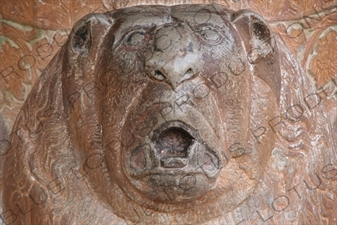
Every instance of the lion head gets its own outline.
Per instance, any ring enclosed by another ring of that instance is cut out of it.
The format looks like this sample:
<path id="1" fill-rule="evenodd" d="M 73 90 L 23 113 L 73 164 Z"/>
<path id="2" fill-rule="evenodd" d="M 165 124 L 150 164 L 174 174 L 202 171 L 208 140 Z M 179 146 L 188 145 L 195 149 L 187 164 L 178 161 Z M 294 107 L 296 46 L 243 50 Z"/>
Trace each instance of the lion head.
<path id="1" fill-rule="evenodd" d="M 319 97 L 296 61 L 279 38 L 273 34 L 265 21 L 258 14 L 244 10 L 235 12 L 218 5 L 178 5 L 174 6 L 137 6 L 100 14 L 89 14 L 75 25 L 69 39 L 41 76 L 24 105 L 17 119 L 4 167 L 4 207 L 7 213 L 4 219 L 19 224 L 118 224 L 122 223 L 159 224 L 236 223 L 241 221 L 259 222 L 271 214 L 268 220 L 286 223 L 300 221 L 318 223 L 336 217 L 331 213 L 319 214 L 307 205 L 307 201 L 323 210 L 325 201 L 330 202 L 327 211 L 335 208 L 332 170 L 336 157 L 328 119 L 322 107 L 311 97 Z M 317 180 L 314 176 L 318 173 L 331 175 L 316 190 L 310 189 Z M 244 214 L 241 219 L 235 214 L 239 211 Z M 331 165 L 326 173 L 322 170 L 327 165 Z M 317 94 L 308 98 L 309 93 Z"/>

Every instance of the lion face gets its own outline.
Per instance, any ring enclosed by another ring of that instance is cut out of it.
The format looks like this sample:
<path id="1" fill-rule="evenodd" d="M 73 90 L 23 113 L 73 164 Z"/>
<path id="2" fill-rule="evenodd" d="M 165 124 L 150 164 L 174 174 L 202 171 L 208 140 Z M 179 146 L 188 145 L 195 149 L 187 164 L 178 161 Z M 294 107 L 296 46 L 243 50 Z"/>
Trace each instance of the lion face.
<path id="1" fill-rule="evenodd" d="M 24 137 L 13 137 L 13 149 L 27 149 L 23 151 L 11 151 L 7 161 L 6 183 L 5 194 L 12 197 L 5 200 L 7 208 L 16 207 L 17 200 L 13 193 L 20 189 L 26 200 L 46 190 L 49 196 L 54 196 L 49 184 L 61 180 L 66 187 L 57 201 L 55 197 L 30 214 L 20 216 L 21 221 L 36 221 L 37 217 L 59 210 L 61 220 L 56 217 L 54 224 L 94 219 L 99 225 L 122 219 L 135 222 L 142 220 L 146 224 L 171 224 L 177 221 L 182 224 L 193 224 L 207 221 L 230 212 L 255 194 L 263 178 L 276 142 L 274 130 L 265 128 L 265 123 L 279 115 L 281 75 L 277 49 L 272 40 L 270 29 L 258 15 L 246 11 L 235 13 L 219 5 L 179 5 L 170 7 L 162 6 L 140 6 L 121 9 L 104 14 L 92 14 L 84 18 L 76 24 L 67 43 L 56 56 L 45 71 L 19 115 L 16 127 Z M 90 204 L 89 215 L 83 215 L 81 207 Z M 23 190 L 21 179 L 28 183 Z M 19 178 L 16 171 L 22 171 Z"/>
<path id="2" fill-rule="evenodd" d="M 249 91 L 251 83 L 244 47 L 236 29 L 231 25 L 229 15 L 210 6 L 197 6 L 191 9 L 187 5 L 179 7 L 158 7 L 155 11 L 149 7 L 142 7 L 126 9 L 114 16 L 114 24 L 105 37 L 103 43 L 104 48 L 96 66 L 102 96 L 102 131 L 107 165 L 110 169 L 109 175 L 131 199 L 141 202 L 154 202 L 162 204 L 161 209 L 174 208 L 183 208 L 188 203 L 193 202 L 199 204 L 214 200 L 220 194 L 230 206 L 238 204 L 252 192 L 262 174 L 272 145 L 257 148 L 249 146 L 252 138 L 250 134 L 250 109 L 252 102 Z"/>
<path id="3" fill-rule="evenodd" d="M 125 8 L 102 14 L 90 14 L 76 24 L 68 40 L 40 77 L 18 116 L 11 139 L 11 145 L 2 168 L 2 191 L 5 220 L 20 224 L 145 224 L 237 224 L 245 221 L 251 225 L 269 221 L 284 224 L 320 224 L 335 221 L 336 207 L 332 197 L 336 192 L 335 145 L 333 131 L 323 105 L 308 106 L 307 98 L 317 95 L 299 64 L 279 38 L 274 39 L 266 22 L 255 13 L 245 10 L 233 12 L 219 5 L 179 5 L 170 7 L 162 6 L 144 6 Z M 295 108 L 303 109 L 300 113 Z"/>
<path id="4" fill-rule="evenodd" d="M 117 46 L 116 52 L 119 56 L 125 55 L 140 63 L 135 69 L 147 77 L 147 82 L 139 93 L 139 100 L 130 105 L 130 109 L 121 136 L 123 145 L 121 151 L 126 175 L 133 185 L 149 198 L 166 202 L 182 202 L 197 198 L 214 189 L 219 172 L 227 163 L 228 153 L 228 141 L 225 137 L 229 132 L 222 128 L 224 120 L 230 121 L 230 115 L 238 116 L 236 110 L 247 104 L 243 98 L 230 109 L 228 105 L 230 98 L 225 97 L 228 93 L 239 92 L 243 96 L 247 96 L 246 82 L 242 77 L 227 83 L 233 76 L 225 62 L 229 62 L 232 56 L 239 58 L 240 52 L 228 24 L 222 23 L 219 27 L 220 16 L 213 14 L 214 19 L 210 19 L 207 23 L 199 24 L 193 21 L 201 21 L 207 17 L 207 13 L 201 13 L 191 12 L 189 16 L 181 12 L 176 12 L 167 22 L 159 24 L 146 30 L 142 27 L 130 32 L 123 41 L 123 46 Z M 144 42 L 136 46 L 133 42 L 134 36 L 140 36 Z M 240 124 L 245 124 L 244 118 L 237 118 Z M 130 134 L 134 135 L 134 140 L 130 140 Z M 213 62 L 219 62 L 221 58 L 221 63 L 217 65 Z M 239 91 L 237 84 L 243 89 Z M 143 51 L 149 55 L 142 55 Z M 131 45 L 134 49 L 128 50 Z"/>

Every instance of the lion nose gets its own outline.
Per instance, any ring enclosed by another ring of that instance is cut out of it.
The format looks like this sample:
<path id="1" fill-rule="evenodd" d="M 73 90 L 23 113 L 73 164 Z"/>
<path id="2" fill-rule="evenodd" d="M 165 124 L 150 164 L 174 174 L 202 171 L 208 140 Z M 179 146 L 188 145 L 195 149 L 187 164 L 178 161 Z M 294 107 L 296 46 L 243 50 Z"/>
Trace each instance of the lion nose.
<path id="1" fill-rule="evenodd" d="M 192 32 L 187 28 L 178 28 L 166 27 L 159 30 L 156 35 L 154 42 L 153 51 L 150 59 L 146 61 L 145 70 L 150 77 L 156 80 L 165 82 L 175 88 L 181 83 L 196 76 L 199 72 L 201 61 L 199 55 L 193 46 L 193 41 Z"/>
<path id="2" fill-rule="evenodd" d="M 166 66 L 165 68 L 163 67 L 154 69 L 151 73 L 152 77 L 157 80 L 159 81 L 163 81 L 171 85 L 175 88 L 179 85 L 182 81 L 187 80 L 195 76 L 195 72 L 194 72 L 193 68 L 189 68 L 184 71 L 184 69 L 179 68 L 175 68 L 172 66 Z M 182 68 L 183 63 L 183 61 L 181 66 Z"/>

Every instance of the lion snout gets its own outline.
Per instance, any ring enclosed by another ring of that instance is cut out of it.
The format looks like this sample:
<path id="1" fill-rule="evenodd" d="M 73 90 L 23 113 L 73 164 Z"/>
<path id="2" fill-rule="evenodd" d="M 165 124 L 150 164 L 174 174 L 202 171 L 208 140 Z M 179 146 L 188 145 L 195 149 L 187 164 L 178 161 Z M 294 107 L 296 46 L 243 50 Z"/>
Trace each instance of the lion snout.
<path id="1" fill-rule="evenodd" d="M 175 89 L 178 85 L 184 81 L 192 78 L 199 74 L 201 60 L 196 48 L 193 44 L 193 31 L 183 24 L 179 27 L 169 26 L 159 29 L 154 37 L 153 46 L 153 57 L 145 62 L 145 69 L 147 74 L 153 79 L 165 82 Z"/>

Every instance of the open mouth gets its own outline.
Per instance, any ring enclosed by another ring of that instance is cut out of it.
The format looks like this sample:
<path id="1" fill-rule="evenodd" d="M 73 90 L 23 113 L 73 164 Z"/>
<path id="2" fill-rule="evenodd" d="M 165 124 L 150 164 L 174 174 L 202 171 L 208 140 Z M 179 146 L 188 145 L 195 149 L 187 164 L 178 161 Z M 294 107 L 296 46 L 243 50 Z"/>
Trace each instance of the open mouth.
<path id="1" fill-rule="evenodd" d="M 160 160 L 160 166 L 164 168 L 182 168 L 188 164 L 188 150 L 194 140 L 195 140 L 188 132 L 181 128 L 177 127 L 173 127 L 165 130 L 161 133 L 155 142 L 155 146 L 156 154 Z"/>
<path id="2" fill-rule="evenodd" d="M 220 168 L 220 161 L 218 156 L 201 138 L 198 131 L 192 127 L 180 121 L 171 121 L 163 124 L 153 132 L 151 143 L 136 147 L 131 153 L 130 161 L 130 165 L 135 176 L 141 175 L 160 174 L 170 173 L 173 172 L 177 174 L 184 173 L 203 173 L 210 177 L 214 177 Z"/>
<path id="3" fill-rule="evenodd" d="M 151 139 L 147 142 L 132 149 L 128 155 L 128 162 L 130 166 L 129 174 L 132 178 L 132 183 L 140 190 L 150 198 L 164 201 L 175 202 L 184 201 L 204 194 L 214 186 L 219 172 L 221 168 L 221 163 L 218 154 L 215 150 L 211 149 L 207 143 L 202 139 L 200 134 L 196 129 L 181 121 L 170 121 L 163 124 L 153 132 Z"/>

